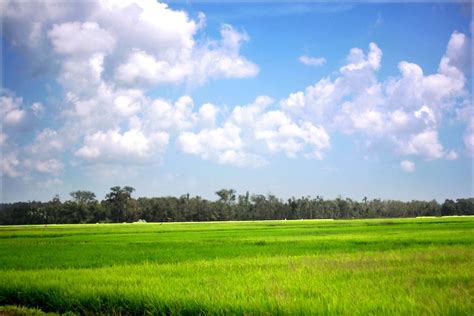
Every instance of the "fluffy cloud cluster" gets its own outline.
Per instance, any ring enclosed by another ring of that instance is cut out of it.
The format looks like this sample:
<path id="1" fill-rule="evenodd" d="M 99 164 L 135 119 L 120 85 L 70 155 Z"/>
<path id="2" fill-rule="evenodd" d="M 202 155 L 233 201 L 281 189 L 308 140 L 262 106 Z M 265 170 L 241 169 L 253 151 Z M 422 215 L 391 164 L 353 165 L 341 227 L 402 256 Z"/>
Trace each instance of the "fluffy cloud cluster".
<path id="1" fill-rule="evenodd" d="M 381 66 L 382 50 L 374 43 L 370 43 L 367 51 L 357 48 L 351 49 L 345 62 L 333 77 L 326 77 L 300 91 L 293 92 L 278 102 L 267 96 L 259 96 L 250 104 L 236 106 L 228 111 L 210 103 L 196 105 L 191 96 L 185 95 L 175 100 L 150 96 L 150 89 L 162 85 L 200 86 L 210 80 L 255 77 L 259 72 L 259 66 L 241 54 L 241 47 L 250 40 L 249 35 L 226 24 L 222 25 L 217 39 L 198 36 L 205 28 L 205 14 L 190 17 L 186 12 L 169 8 L 167 4 L 146 0 L 77 2 L 72 5 L 56 2 L 1 2 L 1 9 L 6 40 L 15 48 L 27 54 L 32 72 L 42 71 L 55 77 L 65 94 L 58 111 L 37 103 L 28 106 L 11 92 L 3 91 L 0 100 L 2 130 L 0 134 L 2 176 L 14 177 L 27 176 L 32 172 L 53 176 L 55 182 L 67 167 L 63 162 L 98 164 L 103 162 L 119 164 L 159 162 L 168 145 L 173 143 L 185 153 L 222 164 L 259 167 L 268 163 L 267 157 L 276 154 L 322 160 L 331 146 L 330 133 L 339 131 L 363 136 L 369 144 L 389 144 L 397 155 L 420 157 L 427 160 L 440 159 L 456 160 L 459 152 L 441 145 L 439 131 L 446 117 L 454 114 L 467 125 L 464 137 L 467 152 L 474 154 L 474 121 L 464 72 L 469 65 L 469 40 L 463 33 L 453 33 L 435 74 L 426 75 L 417 64 L 402 61 L 397 65 L 401 74 L 383 81 L 378 80 L 377 73 Z M 300 62 L 316 67 L 325 64 L 326 59 L 301 56 Z M 38 123 L 43 115 L 56 118 L 61 123 L 47 126 Z M 411 172 L 416 169 L 411 161 L 403 160 L 400 166 L 403 171 Z M 29 130 L 34 136 L 23 136 Z"/>
<path id="2" fill-rule="evenodd" d="M 146 136 L 138 129 L 132 129 L 121 134 L 119 130 L 110 130 L 106 132 L 99 131 L 86 137 L 84 141 L 84 145 L 76 151 L 76 155 L 89 160 L 110 161 L 116 161 L 132 159 L 145 159 L 150 157 L 153 153 L 162 152 L 168 143 L 168 134 L 163 132 L 154 133 Z"/>
<path id="3" fill-rule="evenodd" d="M 0 139 L 0 148 L 2 154 L 0 158 L 0 168 L 2 176 L 15 177 L 21 176 L 27 167 L 22 162 L 22 152 L 15 143 L 19 142 L 24 143 L 33 131 L 44 110 L 42 103 L 34 103 L 28 106 L 21 97 L 17 97 L 10 91 L 6 90 L 2 90 L 2 96 L 0 96 L 0 120 L 1 124 Z M 44 161 L 41 161 L 42 156 L 37 156 L 34 161 L 35 168 L 39 167 L 39 171 L 43 173 Z"/>
<path id="4" fill-rule="evenodd" d="M 204 159 L 209 159 L 222 163 L 226 163 L 240 166 L 244 165 L 259 166 L 266 164 L 265 153 L 283 152 L 290 157 L 295 157 L 300 154 L 308 158 L 322 159 L 324 150 L 330 148 L 330 138 L 323 126 L 316 126 L 309 122 L 295 122 L 281 110 L 270 110 L 266 109 L 275 102 L 269 96 L 259 96 L 250 104 L 243 106 L 236 106 L 220 127 L 204 129 L 198 132 L 187 132 L 180 135 L 177 141 L 184 152 L 197 155 Z"/>
<path id="5" fill-rule="evenodd" d="M 43 1 L 33 2 L 10 1 L 2 2 L 2 12 L 5 34 L 14 45 L 33 52 L 39 49 L 44 50 L 44 55 L 48 57 L 57 53 L 67 57 L 69 63 L 83 62 L 94 55 L 107 56 L 108 76 L 114 77 L 125 84 L 133 84 L 144 82 L 155 84 L 180 82 L 188 78 L 198 77 L 204 81 L 210 78 L 227 78 L 255 76 L 259 71 L 258 66 L 239 54 L 241 44 L 249 40 L 248 34 L 239 32 L 229 25 L 223 25 L 221 29 L 221 39 L 197 42 L 194 35 L 205 26 L 205 16 L 201 12 L 194 20 L 184 11 L 170 9 L 167 4 L 147 0 L 104 1 L 78 2 L 68 5 L 63 3 Z M 49 64 L 49 57 L 43 61 Z M 33 61 L 38 65 L 38 60 Z"/>
<path id="6" fill-rule="evenodd" d="M 339 130 L 348 134 L 361 133 L 367 140 L 368 144 L 389 143 L 397 154 L 417 156 L 428 160 L 444 158 L 450 160 L 456 159 L 459 155 L 453 150 L 446 150 L 440 142 L 438 130 L 441 126 L 444 118 L 452 113 L 455 108 L 461 107 L 465 113 L 471 106 L 468 92 L 465 87 L 466 82 L 464 71 L 469 63 L 469 49 L 468 38 L 463 34 L 454 31 L 449 41 L 445 55 L 441 59 L 437 74 L 425 75 L 419 65 L 402 60 L 398 65 L 400 76 L 392 77 L 383 82 L 378 81 L 376 74 L 381 65 L 382 51 L 375 43 L 370 43 L 367 54 L 357 48 L 351 49 L 346 64 L 340 68 L 336 78 L 323 78 L 314 85 L 308 87 L 303 91 L 292 93 L 280 102 L 281 106 L 296 118 L 310 117 L 315 123 L 328 122 L 330 130 Z M 468 130 L 465 137 L 466 147 L 470 152 L 469 138 L 473 135 Z"/>
<path id="7" fill-rule="evenodd" d="M 38 116 L 40 116 L 44 108 L 41 103 L 34 103 L 30 106 L 25 105 L 21 97 L 17 97 L 11 92 L 7 90 L 3 90 L 0 99 L 0 116 L 2 131 L 9 132 L 19 132 L 31 128 Z M 6 138 L 6 135 L 2 136 Z"/>
<path id="8" fill-rule="evenodd" d="M 12 93 L 3 92 L 1 99 L 2 132 L 0 136 L 2 151 L 10 153 L 2 156 L 2 174 L 10 177 L 25 176 L 30 172 L 59 174 L 64 168 L 61 158 L 71 152 L 76 158 L 92 163 L 98 162 L 139 163 L 158 160 L 167 147 L 171 135 L 181 133 L 195 127 L 213 127 L 219 109 L 210 103 L 204 104 L 197 112 L 193 111 L 194 101 L 186 95 L 175 102 L 162 99 L 151 99 L 146 96 L 147 88 L 158 85 L 183 83 L 199 86 L 210 79 L 251 77 L 259 74 L 258 66 L 240 54 L 240 47 L 249 40 L 248 34 L 237 31 L 231 25 L 222 25 L 219 39 L 195 40 L 196 34 L 205 27 L 205 16 L 201 13 L 194 19 L 185 12 L 170 9 L 167 4 L 151 1 L 104 1 L 84 2 L 67 5 L 56 2 L 40 1 L 36 2 L 6 1 L 1 4 L 2 19 L 6 38 L 15 49 L 22 50 L 28 58 L 32 72 L 40 70 L 56 77 L 64 92 L 64 106 L 61 112 L 49 114 L 63 119 L 63 127 L 39 129 L 30 144 L 13 139 L 21 128 L 32 126 L 31 121 L 43 108 L 41 104 L 33 104 L 28 110 L 22 104 L 22 99 L 14 97 Z"/>
<path id="9" fill-rule="evenodd" d="M 179 136 L 178 141 L 182 150 L 187 153 L 197 155 L 204 159 L 217 161 L 219 163 L 223 164 L 246 165 L 258 165 L 262 163 L 261 159 L 259 157 L 246 153 L 244 149 L 244 143 L 241 137 L 241 129 L 235 125 L 227 124 L 225 126 L 213 129 L 204 129 L 196 133 L 192 132 L 184 132 Z"/>

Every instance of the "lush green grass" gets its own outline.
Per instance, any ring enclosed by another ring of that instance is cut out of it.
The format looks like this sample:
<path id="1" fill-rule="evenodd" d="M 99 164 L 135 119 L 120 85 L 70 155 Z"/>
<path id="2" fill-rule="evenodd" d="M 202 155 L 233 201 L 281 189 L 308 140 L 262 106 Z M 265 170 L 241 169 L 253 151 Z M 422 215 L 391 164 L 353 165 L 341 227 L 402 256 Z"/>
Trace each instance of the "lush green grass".
<path id="1" fill-rule="evenodd" d="M 451 314 L 474 315 L 474 218 L 468 217 L 443 218 L 324 221 L 281 221 L 259 222 L 147 224 L 15 226 L 0 227 L 0 305 L 12 304 L 39 308 L 45 311 L 87 313 L 256 314 L 433 314 L 446 315 Z"/>

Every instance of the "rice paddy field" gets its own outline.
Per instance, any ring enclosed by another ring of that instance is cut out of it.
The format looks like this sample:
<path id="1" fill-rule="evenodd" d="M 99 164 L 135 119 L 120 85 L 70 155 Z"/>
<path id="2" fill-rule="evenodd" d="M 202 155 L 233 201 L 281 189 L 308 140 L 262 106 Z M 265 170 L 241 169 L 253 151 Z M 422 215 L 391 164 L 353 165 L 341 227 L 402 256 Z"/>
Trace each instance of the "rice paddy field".
<path id="1" fill-rule="evenodd" d="M 301 314 L 340 315 L 474 315 L 474 217 L 406 219 L 269 221 L 249 222 L 110 224 L 84 225 L 0 226 L 0 314 L 49 313 L 88 314 L 212 314 L 273 315 Z"/>

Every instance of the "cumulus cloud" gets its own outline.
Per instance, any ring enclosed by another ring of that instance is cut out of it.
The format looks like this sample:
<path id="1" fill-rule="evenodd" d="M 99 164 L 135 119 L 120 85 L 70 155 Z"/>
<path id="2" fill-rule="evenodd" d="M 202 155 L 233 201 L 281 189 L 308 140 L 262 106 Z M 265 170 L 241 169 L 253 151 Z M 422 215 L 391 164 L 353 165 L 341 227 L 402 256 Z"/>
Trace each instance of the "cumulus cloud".
<path id="1" fill-rule="evenodd" d="M 468 103 L 464 108 L 470 107 L 469 94 L 465 86 L 466 81 L 463 70 L 468 61 L 467 37 L 463 34 L 454 32 L 448 42 L 446 53 L 442 56 L 437 73 L 426 75 L 419 65 L 402 60 L 398 65 L 400 76 L 392 77 L 382 82 L 377 79 L 377 73 L 381 66 L 382 50 L 374 43 L 370 43 L 367 53 L 358 48 L 351 49 L 345 65 L 341 66 L 335 78 L 325 78 L 301 91 L 290 93 L 288 97 L 280 101 L 280 105 L 295 119 L 309 119 L 312 123 L 323 124 L 331 130 L 352 134 L 361 134 L 368 139 L 369 144 L 391 144 L 394 152 L 403 155 L 416 155 L 428 160 L 444 158 L 453 160 L 454 154 L 446 151 L 439 140 L 438 129 L 442 126 L 444 117 L 460 105 Z M 464 139 L 467 148 L 470 141 L 471 129 L 467 128 Z"/>
<path id="2" fill-rule="evenodd" d="M 367 69 L 378 70 L 380 67 L 382 55 L 382 50 L 373 42 L 369 44 L 369 51 L 367 55 L 359 48 L 352 48 L 347 58 L 347 64 L 340 68 L 341 73 L 348 73 L 353 72 L 359 70 Z"/>
<path id="3" fill-rule="evenodd" d="M 199 121 L 205 126 L 214 126 L 216 122 L 217 115 L 219 111 L 218 107 L 210 103 L 204 103 L 200 108 L 198 113 Z"/>
<path id="4" fill-rule="evenodd" d="M 22 98 L 18 98 L 11 96 L 2 96 L 0 99 L 0 113 L 2 122 L 2 126 L 15 126 L 21 124 L 26 119 L 27 113 L 24 109 L 21 109 L 22 103 Z"/>
<path id="5" fill-rule="evenodd" d="M 453 71 L 455 69 L 450 69 L 448 68 L 453 67 L 462 73 L 465 70 L 469 71 L 472 57 L 469 53 L 470 40 L 464 33 L 454 32 L 451 36 L 447 46 L 446 53 L 443 58 L 440 64 L 440 73 L 444 73 L 449 74 L 449 71 Z"/>
<path id="6" fill-rule="evenodd" d="M 295 122 L 281 110 L 272 110 L 268 109 L 275 101 L 267 96 L 259 96 L 252 103 L 241 106 L 236 106 L 224 121 L 220 127 L 206 128 L 196 132 L 185 132 L 180 134 L 178 141 L 180 148 L 186 153 L 193 154 L 207 160 L 212 160 L 222 164 L 230 164 L 240 166 L 260 166 L 266 164 L 265 156 L 278 153 L 283 153 L 290 157 L 304 157 L 312 159 L 323 159 L 324 151 L 330 149 L 330 137 L 323 126 L 304 121 L 300 122 Z"/>
<path id="7" fill-rule="evenodd" d="M 194 57 L 195 61 L 192 79 L 199 83 L 205 82 L 209 78 L 244 78 L 256 76 L 259 72 L 259 68 L 255 63 L 240 55 L 240 49 L 243 43 L 249 41 L 249 36 L 245 33 L 237 32 L 231 25 L 223 24 L 220 31 L 221 37 L 221 41 L 210 41 L 198 48 Z"/>
<path id="8" fill-rule="evenodd" d="M 62 151 L 65 147 L 64 141 L 57 131 L 49 128 L 46 128 L 40 132 L 35 138 L 34 142 L 27 149 L 32 155 L 37 156 L 48 156 L 52 154 L 56 154 Z"/>
<path id="9" fill-rule="evenodd" d="M 415 171 L 415 165 L 412 161 L 406 160 L 404 160 L 400 162 L 400 167 L 402 171 L 409 173 L 411 173 Z"/>
<path id="10" fill-rule="evenodd" d="M 326 64 L 326 59 L 322 57 L 312 57 L 304 55 L 303 55 L 299 57 L 299 61 L 304 64 L 308 66 L 321 66 L 325 64 Z"/>
<path id="11" fill-rule="evenodd" d="M 200 12 L 195 19 L 184 11 L 171 9 L 167 4 L 153 1 L 104 1 L 64 4 L 53 2 L 37 2 L 27 3 L 15 1 L 4 3 L 2 13 L 7 39 L 15 49 L 35 53 L 40 50 L 46 60 L 34 59 L 33 64 L 43 64 L 55 76 L 64 93 L 64 105 L 58 113 L 48 113 L 64 120 L 63 125 L 55 129 L 47 128 L 36 132 L 33 141 L 19 150 L 20 156 L 4 158 L 5 174 L 17 175 L 16 168 L 25 165 L 30 172 L 57 173 L 64 169 L 53 156 L 72 151 L 78 159 L 90 163 L 110 162 L 137 163 L 159 159 L 168 145 L 170 136 L 197 128 L 215 128 L 218 107 L 207 102 L 195 111 L 193 98 L 185 96 L 173 101 L 162 98 L 151 98 L 147 95 L 148 89 L 157 85 L 182 84 L 189 86 L 199 86 L 211 79 L 252 77 L 258 74 L 259 67 L 240 53 L 241 47 L 250 40 L 249 34 L 237 30 L 227 24 L 220 25 L 220 37 L 197 39 L 197 33 L 205 27 L 205 15 Z M 2 144 L 11 141 L 10 127 L 27 126 L 31 115 L 40 117 L 50 110 L 35 102 L 30 109 L 25 107 L 21 98 L 7 95 L 2 97 L 1 118 L 5 133 L 2 132 Z M 237 161 L 242 153 L 227 151 L 221 161 Z"/>
<path id="12" fill-rule="evenodd" d="M 194 102 L 192 98 L 188 96 L 183 96 L 173 103 L 163 99 L 157 99 L 152 102 L 145 111 L 146 115 L 145 114 L 146 121 L 145 123 L 148 128 L 152 130 L 156 129 L 169 130 L 177 132 L 190 129 L 195 125 L 197 117 L 196 113 L 193 112 Z"/>
<path id="13" fill-rule="evenodd" d="M 445 159 L 446 158 L 448 160 L 454 160 L 458 159 L 458 153 L 456 151 L 452 150 L 450 150 L 446 155 Z"/>
<path id="14" fill-rule="evenodd" d="M 43 104 L 39 102 L 36 102 L 32 104 L 31 107 L 30 107 L 34 114 L 39 117 L 40 116 L 44 113 L 44 108 Z"/>
<path id="15" fill-rule="evenodd" d="M 470 157 L 474 157 L 474 133 L 468 133 L 464 135 L 463 139 L 465 147 L 467 152 Z"/>
<path id="16" fill-rule="evenodd" d="M 266 164 L 265 160 L 261 157 L 255 154 L 249 153 L 245 151 L 245 144 L 241 137 L 241 129 L 233 124 L 229 123 L 222 127 L 211 129 L 204 129 L 196 133 L 192 132 L 185 132 L 180 135 L 178 139 L 178 143 L 181 149 L 186 153 L 197 155 L 206 160 L 212 160 L 222 164 L 229 164 L 239 166 L 249 166 L 256 167 Z"/>
<path id="17" fill-rule="evenodd" d="M 155 57 L 141 50 L 130 53 L 126 62 L 118 66 L 116 75 L 117 79 L 126 83 L 134 83 L 142 81 L 155 84 L 160 83 L 177 83 L 183 80 L 184 78 L 192 73 L 192 67 L 188 64 L 180 64 L 172 65 L 167 61 L 156 60 Z"/>
<path id="18" fill-rule="evenodd" d="M 438 137 L 438 132 L 433 130 L 427 130 L 417 134 L 411 135 L 409 141 L 401 145 L 402 152 L 407 155 L 418 155 L 424 157 L 429 160 L 442 158 L 444 154 L 443 147 L 439 142 Z"/>
<path id="19" fill-rule="evenodd" d="M 42 114 L 42 107 L 41 103 L 34 103 L 30 106 L 24 101 L 22 97 L 17 97 L 14 92 L 6 89 L 0 89 L 0 123 L 2 131 L 11 141 L 21 138 L 23 134 L 30 134 L 37 125 Z"/>
<path id="20" fill-rule="evenodd" d="M 107 31 L 103 29 L 95 22 L 87 22 L 83 23 L 75 22 L 66 22 L 68 23 L 57 24 L 53 25 L 52 29 L 48 32 L 48 36 L 51 40 L 55 51 L 60 54 L 74 55 L 91 54 L 102 52 L 110 53 L 113 49 L 115 45 L 115 38 Z"/>
<path id="21" fill-rule="evenodd" d="M 76 151 L 76 155 L 91 161 L 128 161 L 132 159 L 140 162 L 149 157 L 156 152 L 162 152 L 168 144 L 169 138 L 168 134 L 164 132 L 159 132 L 149 135 L 144 135 L 142 131 L 138 130 L 132 130 L 122 133 L 118 130 L 111 130 L 107 131 L 99 131 L 91 135 L 85 136 L 84 145 Z"/>
<path id="22" fill-rule="evenodd" d="M 4 154 L 1 159 L 1 172 L 2 176 L 14 177 L 18 177 L 22 174 L 21 173 L 19 169 L 20 165 L 20 161 L 14 153 L 7 153 L 9 154 Z"/>
<path id="23" fill-rule="evenodd" d="M 200 33 L 206 24 L 204 14 L 193 17 L 184 11 L 170 8 L 167 4 L 154 1 L 105 1 L 77 2 L 68 6 L 57 2 L 9 2 L 4 4 L 2 12 L 6 40 L 16 49 L 32 52 L 42 51 L 41 56 L 31 58 L 32 66 L 42 65 L 54 75 L 64 94 L 60 107 L 51 110 L 48 104 L 34 103 L 30 106 L 11 93 L 2 93 L 0 110 L 2 127 L 0 145 L 10 150 L 2 158 L 2 175 L 16 178 L 26 171 L 57 175 L 64 171 L 63 155 L 73 153 L 79 163 L 94 164 L 113 162 L 119 164 L 145 163 L 159 160 L 168 145 L 174 141 L 183 152 L 222 164 L 242 166 L 261 166 L 267 163 L 267 157 L 278 154 L 322 160 L 331 146 L 331 132 L 361 135 L 370 144 L 383 143 L 399 155 L 418 156 L 426 160 L 439 159 L 455 160 L 459 153 L 444 147 L 439 133 L 448 116 L 456 110 L 466 128 L 464 138 L 466 152 L 474 154 L 474 123 L 465 116 L 471 111 L 465 73 L 470 66 L 469 37 L 456 31 L 452 35 L 435 74 L 426 74 L 420 66 L 412 62 L 402 61 L 398 64 L 399 74 L 384 81 L 376 79 L 384 55 L 376 43 L 369 43 L 368 49 L 353 48 L 335 74 L 321 79 L 308 87 L 294 91 L 277 103 L 269 96 L 258 96 L 253 102 L 228 109 L 212 103 L 196 104 L 190 94 L 171 100 L 157 94 L 155 88 L 160 85 L 182 85 L 189 92 L 210 80 L 255 77 L 260 70 L 257 64 L 242 54 L 242 47 L 251 41 L 249 34 L 228 24 L 221 24 L 217 38 L 209 38 Z M 44 117 L 59 119 L 53 126 L 33 131 L 30 144 L 17 145 L 17 131 L 34 125 L 32 121 Z M 321 57 L 300 56 L 300 62 L 319 67 L 327 62 Z"/>
<path id="24" fill-rule="evenodd" d="M 256 123 L 255 138 L 258 140 L 263 140 L 267 148 L 272 152 L 284 151 L 290 157 L 296 157 L 299 152 L 303 151 L 305 147 L 309 147 L 312 155 L 320 160 L 322 157 L 321 149 L 326 149 L 330 147 L 330 138 L 323 126 L 315 126 L 309 122 L 305 122 L 300 125 L 293 123 L 282 111 L 269 111 L 262 115 Z M 312 156 L 307 153 L 308 157 Z"/>
<path id="25" fill-rule="evenodd" d="M 33 167 L 38 171 L 42 173 L 48 173 L 57 174 L 61 173 L 64 167 L 63 163 L 56 159 L 48 159 L 50 160 L 41 161 L 37 161 L 33 163 Z"/>

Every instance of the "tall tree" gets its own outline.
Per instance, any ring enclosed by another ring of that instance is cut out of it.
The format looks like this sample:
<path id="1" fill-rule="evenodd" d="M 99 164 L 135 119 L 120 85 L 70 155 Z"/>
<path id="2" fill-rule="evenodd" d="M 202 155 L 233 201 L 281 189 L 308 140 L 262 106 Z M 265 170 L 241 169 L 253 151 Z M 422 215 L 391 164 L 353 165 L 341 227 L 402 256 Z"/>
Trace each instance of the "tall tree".
<path id="1" fill-rule="evenodd" d="M 71 196 L 76 203 L 84 205 L 88 205 L 93 204 L 97 202 L 95 193 L 94 193 L 90 191 L 83 191 L 79 190 L 70 193 Z"/>
<path id="2" fill-rule="evenodd" d="M 219 213 L 220 220 L 227 220 L 232 219 L 233 214 L 232 213 L 232 207 L 231 207 L 234 203 L 236 199 L 236 191 L 233 189 L 222 189 L 214 193 L 219 196 L 218 205 L 219 203 L 220 215 Z"/>
<path id="3" fill-rule="evenodd" d="M 119 222 L 127 220 L 128 213 L 131 208 L 131 194 L 135 189 L 129 186 L 126 186 L 122 188 L 119 186 L 115 186 L 109 189 L 112 191 L 106 195 L 105 198 L 106 199 L 105 203 L 108 209 L 110 210 L 111 218 L 114 222 Z"/>
<path id="4" fill-rule="evenodd" d="M 236 197 L 235 193 L 237 192 L 233 189 L 222 189 L 220 190 L 215 192 L 215 194 L 219 196 L 219 201 L 223 202 L 224 204 L 229 205 L 235 201 Z"/>

